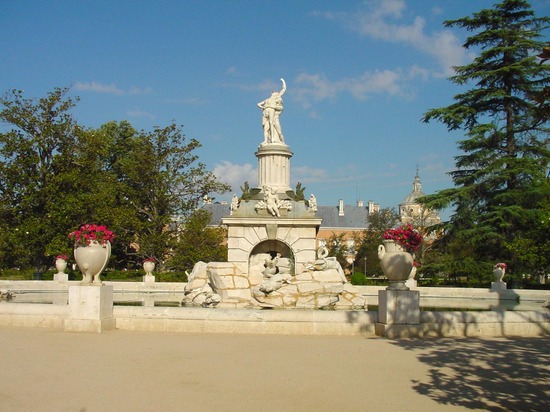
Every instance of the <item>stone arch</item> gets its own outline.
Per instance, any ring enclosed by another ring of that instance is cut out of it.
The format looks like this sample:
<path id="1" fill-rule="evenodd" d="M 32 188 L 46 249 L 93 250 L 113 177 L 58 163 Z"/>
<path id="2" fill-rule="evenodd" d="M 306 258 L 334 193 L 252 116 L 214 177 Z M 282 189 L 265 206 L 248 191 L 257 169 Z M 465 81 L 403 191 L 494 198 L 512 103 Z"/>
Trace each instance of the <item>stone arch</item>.
<path id="1" fill-rule="evenodd" d="M 249 257 L 249 270 L 253 264 L 257 264 L 258 258 L 259 256 L 262 261 L 266 258 L 274 258 L 278 255 L 280 255 L 281 267 L 290 274 L 294 276 L 295 270 L 295 258 L 291 247 L 283 241 L 270 239 L 260 242 L 252 248 Z"/>

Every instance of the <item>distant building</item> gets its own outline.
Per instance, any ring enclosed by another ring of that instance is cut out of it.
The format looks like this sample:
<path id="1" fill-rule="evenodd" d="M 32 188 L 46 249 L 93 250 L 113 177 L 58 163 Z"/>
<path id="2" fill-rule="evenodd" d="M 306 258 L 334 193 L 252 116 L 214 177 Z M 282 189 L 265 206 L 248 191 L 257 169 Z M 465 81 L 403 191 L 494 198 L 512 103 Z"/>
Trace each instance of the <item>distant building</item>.
<path id="1" fill-rule="evenodd" d="M 418 198 L 426 195 L 422 190 L 422 185 L 419 176 L 418 168 L 413 183 L 413 189 L 411 193 L 406 196 L 402 203 L 399 204 L 399 215 L 403 224 L 411 223 L 415 226 L 428 227 L 441 222 L 439 212 L 436 210 L 427 209 L 418 203 Z"/>
<path id="2" fill-rule="evenodd" d="M 363 201 L 359 200 L 356 205 L 344 205 L 344 201 L 340 199 L 337 206 L 318 206 L 316 216 L 321 218 L 322 222 L 317 236 L 318 246 L 325 244 L 326 240 L 330 238 L 333 234 L 338 235 L 344 233 L 347 235 L 343 238 L 348 242 L 348 248 L 353 249 L 353 241 L 352 239 L 354 234 L 359 234 L 367 228 L 369 215 L 380 210 L 380 205 L 371 201 L 367 202 L 369 206 L 365 207 Z"/>

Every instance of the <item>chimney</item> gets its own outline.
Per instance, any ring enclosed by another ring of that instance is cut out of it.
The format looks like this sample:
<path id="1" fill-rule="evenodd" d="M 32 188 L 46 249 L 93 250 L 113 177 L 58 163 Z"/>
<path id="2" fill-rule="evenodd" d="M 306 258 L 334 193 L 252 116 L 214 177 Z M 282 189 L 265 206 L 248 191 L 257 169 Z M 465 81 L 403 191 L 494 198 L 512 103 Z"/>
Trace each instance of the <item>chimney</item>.
<path id="1" fill-rule="evenodd" d="M 358 200 L 357 202 L 357 206 L 360 207 L 364 207 L 364 204 L 362 200 Z"/>
<path id="2" fill-rule="evenodd" d="M 342 199 L 339 200 L 338 209 L 338 215 L 340 216 L 344 216 L 344 203 Z"/>
<path id="3" fill-rule="evenodd" d="M 380 211 L 380 205 L 372 201 L 368 201 L 368 209 L 369 215 Z"/>

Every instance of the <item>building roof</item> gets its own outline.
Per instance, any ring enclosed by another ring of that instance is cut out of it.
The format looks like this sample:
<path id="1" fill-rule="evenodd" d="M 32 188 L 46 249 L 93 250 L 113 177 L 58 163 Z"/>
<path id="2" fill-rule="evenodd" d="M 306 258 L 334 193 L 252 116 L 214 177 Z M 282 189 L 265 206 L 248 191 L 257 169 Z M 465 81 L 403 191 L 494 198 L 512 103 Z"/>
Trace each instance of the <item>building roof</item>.
<path id="1" fill-rule="evenodd" d="M 344 205 L 343 209 L 344 213 L 340 215 L 338 206 L 319 206 L 315 216 L 322 218 L 321 228 L 335 228 L 358 229 L 366 229 L 368 222 L 368 208 L 361 206 Z"/>
<path id="2" fill-rule="evenodd" d="M 201 208 L 211 213 L 211 219 L 210 224 L 217 226 L 222 224 L 222 218 L 230 215 L 230 204 L 212 203 L 207 203 L 203 205 L 202 204 Z"/>
<path id="3" fill-rule="evenodd" d="M 357 206 L 345 205 L 343 208 L 344 214 L 340 215 L 338 206 L 319 206 L 315 216 L 322 219 L 321 228 L 334 228 L 357 229 L 363 229 L 367 227 L 368 221 L 368 208 L 363 206 Z M 211 221 L 211 225 L 221 225 L 222 218 L 230 215 L 230 204 L 211 203 L 202 205 L 201 208 L 210 212 L 212 216 Z"/>

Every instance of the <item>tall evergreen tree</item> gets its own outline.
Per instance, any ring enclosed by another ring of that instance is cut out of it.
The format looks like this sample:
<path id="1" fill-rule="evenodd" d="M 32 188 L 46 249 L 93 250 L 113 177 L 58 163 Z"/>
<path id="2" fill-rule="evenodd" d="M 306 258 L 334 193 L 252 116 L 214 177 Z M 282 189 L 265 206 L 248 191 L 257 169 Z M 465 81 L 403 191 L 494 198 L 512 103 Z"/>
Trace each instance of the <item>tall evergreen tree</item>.
<path id="1" fill-rule="evenodd" d="M 505 0 L 490 9 L 481 10 L 471 16 L 444 22 L 445 26 L 463 28 L 472 33 L 462 46 L 479 54 L 470 64 L 454 68 L 457 74 L 449 79 L 455 84 L 471 86 L 469 90 L 454 97 L 454 103 L 446 107 L 429 110 L 423 117 L 424 122 L 439 120 L 451 130 L 464 129 L 467 137 L 457 143 L 464 154 L 456 157 L 456 170 L 450 172 L 456 187 L 423 197 L 420 201 L 429 207 L 438 208 L 454 205 L 455 211 L 447 225 L 447 240 L 470 243 L 479 260 L 515 259 L 510 247 L 519 239 L 532 238 L 535 230 L 548 218 L 548 202 L 550 191 L 548 171 L 550 163 L 548 116 L 539 115 L 550 110 L 548 102 L 537 99 L 550 82 L 548 65 L 540 64 L 537 54 L 545 47 L 540 40 L 542 31 L 549 27 L 550 18 L 536 17 L 528 2 L 523 0 Z"/>

